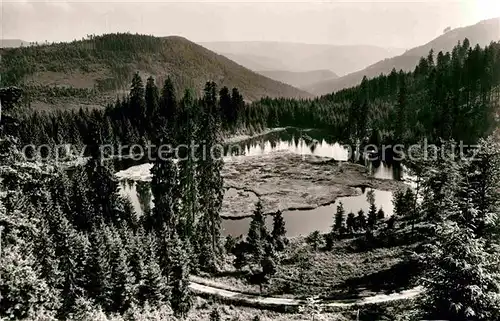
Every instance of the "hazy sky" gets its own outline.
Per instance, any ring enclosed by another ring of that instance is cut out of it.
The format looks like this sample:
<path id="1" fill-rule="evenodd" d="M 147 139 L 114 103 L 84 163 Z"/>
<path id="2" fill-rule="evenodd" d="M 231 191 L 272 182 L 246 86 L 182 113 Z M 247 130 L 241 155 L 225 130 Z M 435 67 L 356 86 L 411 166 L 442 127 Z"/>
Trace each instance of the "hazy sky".
<path id="1" fill-rule="evenodd" d="M 416 1 L 319 1 L 313 0 L 291 1 L 159 1 L 66 1 L 62 0 L 44 1 L 0 0 L 0 33 L 4 39 L 15 38 L 31 41 L 58 41 L 79 39 L 88 34 L 100 34 L 110 32 L 124 31 L 152 34 L 160 36 L 179 35 L 194 41 L 220 41 L 253 40 L 340 44 L 370 44 L 388 47 L 409 48 L 425 43 L 439 35 L 448 25 L 453 28 L 473 24 L 483 19 L 500 16 L 500 0 L 474 0 L 458 1 L 438 0 Z"/>

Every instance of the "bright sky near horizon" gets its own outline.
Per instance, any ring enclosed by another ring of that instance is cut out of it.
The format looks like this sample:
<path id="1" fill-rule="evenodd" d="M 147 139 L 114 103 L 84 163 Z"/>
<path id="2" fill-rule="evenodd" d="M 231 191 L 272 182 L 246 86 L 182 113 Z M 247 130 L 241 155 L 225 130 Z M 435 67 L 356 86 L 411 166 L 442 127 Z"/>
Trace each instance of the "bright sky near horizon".
<path id="1" fill-rule="evenodd" d="M 410 48 L 427 42 L 441 34 L 446 27 L 454 28 L 474 24 L 481 20 L 500 16 L 500 0 L 472 0 L 452 1 L 446 0 L 402 1 L 323 1 L 316 0 L 288 1 L 277 0 L 271 1 L 258 0 L 250 1 L 227 0 L 211 1 L 207 0 L 187 1 L 142 1 L 113 0 L 102 2 L 95 0 L 80 1 L 66 0 L 43 1 L 9 0 L 0 0 L 0 33 L 3 39 L 21 39 L 27 41 L 64 41 L 81 38 L 89 34 L 100 34 L 110 32 L 125 32 L 153 34 L 158 36 L 179 35 L 195 41 L 278 41 L 351 45 L 356 44 L 378 45 L 383 47 Z"/>

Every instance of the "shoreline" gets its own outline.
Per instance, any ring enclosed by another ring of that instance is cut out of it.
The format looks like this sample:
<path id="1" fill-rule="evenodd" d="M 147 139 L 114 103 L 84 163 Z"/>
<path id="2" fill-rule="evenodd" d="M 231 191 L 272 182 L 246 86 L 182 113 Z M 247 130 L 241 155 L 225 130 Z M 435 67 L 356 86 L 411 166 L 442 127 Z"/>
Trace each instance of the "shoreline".
<path id="1" fill-rule="evenodd" d="M 272 133 L 279 132 L 286 130 L 286 129 L 290 127 L 279 127 L 275 128 L 267 128 L 257 133 L 251 134 L 236 134 L 224 139 L 224 144 L 231 144 L 240 143 L 244 141 L 252 139 Z"/>
<path id="2" fill-rule="evenodd" d="M 300 155 L 289 152 L 275 152 L 265 155 L 234 157 L 225 163 L 222 172 L 225 191 L 221 217 L 226 220 L 241 220 L 251 218 L 257 201 L 262 201 L 264 215 L 274 215 L 278 210 L 285 211 L 310 211 L 333 204 L 340 198 L 359 196 L 364 187 L 384 191 L 393 191 L 404 186 L 404 182 L 384 179 L 374 178 L 366 167 L 361 165 L 334 161 L 330 158 Z M 120 181 L 149 181 L 151 177 L 150 169 L 152 165 L 147 163 L 128 168 L 115 174 Z"/>

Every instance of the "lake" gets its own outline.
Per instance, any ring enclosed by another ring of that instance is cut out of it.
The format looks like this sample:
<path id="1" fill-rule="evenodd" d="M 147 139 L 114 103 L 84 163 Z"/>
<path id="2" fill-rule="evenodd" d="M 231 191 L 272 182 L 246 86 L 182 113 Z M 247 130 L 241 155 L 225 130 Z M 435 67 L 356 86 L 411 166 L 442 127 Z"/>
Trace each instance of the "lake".
<path id="1" fill-rule="evenodd" d="M 332 138 L 326 135 L 322 135 L 320 131 L 312 130 L 303 131 L 291 128 L 278 132 L 274 132 L 233 144 L 226 149 L 227 157 L 238 157 L 255 156 L 282 151 L 286 151 L 299 154 L 305 154 L 318 156 L 331 157 L 337 160 L 348 160 L 348 150 L 344 148 Z M 367 212 L 369 205 L 366 199 L 366 191 L 359 190 L 359 195 L 339 198 L 335 203 L 309 210 L 284 211 L 283 215 L 286 223 L 287 236 L 292 237 L 300 235 L 306 235 L 314 231 L 326 232 L 330 231 L 333 224 L 333 218 L 339 201 L 343 203 L 346 214 L 351 211 L 356 213 L 361 209 Z M 222 225 L 224 235 L 238 236 L 247 233 L 251 218 L 240 218 L 238 219 L 224 219 Z M 397 176 L 394 169 L 382 162 L 378 164 L 367 163 L 374 177 L 382 179 L 393 179 Z M 375 190 L 377 208 L 382 207 L 387 217 L 393 214 L 392 192 Z M 141 212 L 139 200 L 134 182 L 122 184 L 121 194 L 129 196 L 137 212 Z M 136 180 L 145 179 L 149 176 L 148 166 L 143 164 L 126 169 L 135 174 L 131 176 Z M 272 217 L 268 215 L 267 220 L 268 227 L 272 227 Z"/>

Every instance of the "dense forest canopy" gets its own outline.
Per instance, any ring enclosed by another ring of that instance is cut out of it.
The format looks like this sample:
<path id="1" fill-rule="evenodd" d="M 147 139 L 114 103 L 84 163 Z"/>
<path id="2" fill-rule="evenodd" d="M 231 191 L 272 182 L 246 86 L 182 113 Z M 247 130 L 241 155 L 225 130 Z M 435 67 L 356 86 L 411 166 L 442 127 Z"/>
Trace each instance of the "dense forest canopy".
<path id="1" fill-rule="evenodd" d="M 186 89 L 193 89 L 196 97 L 200 98 L 203 94 L 203 84 L 209 80 L 217 82 L 220 86 L 237 87 L 244 93 L 247 99 L 254 100 L 267 96 L 276 97 L 307 97 L 311 95 L 293 87 L 270 79 L 246 69 L 230 60 L 184 38 L 175 36 L 167 37 L 121 33 L 96 36 L 90 35 L 83 39 L 67 43 L 45 44 L 25 47 L 0 49 L 2 60 L 0 64 L 1 79 L 0 86 L 23 86 L 26 90 L 26 102 L 36 106 L 66 108 L 72 103 L 103 106 L 127 92 L 134 73 L 139 71 L 143 75 L 152 75 L 162 84 L 168 76 L 172 80 L 177 91 L 182 92 Z"/>

